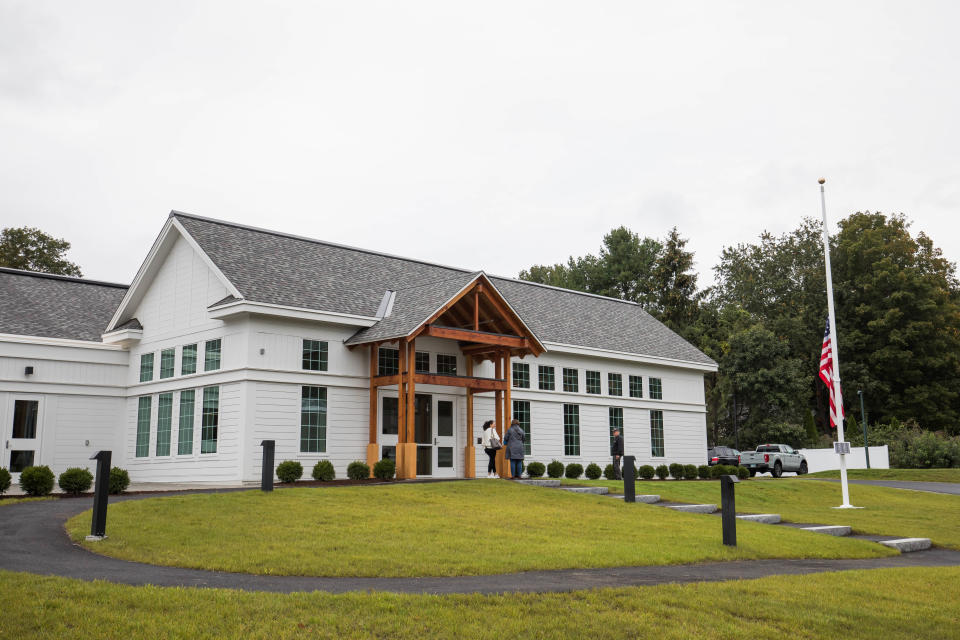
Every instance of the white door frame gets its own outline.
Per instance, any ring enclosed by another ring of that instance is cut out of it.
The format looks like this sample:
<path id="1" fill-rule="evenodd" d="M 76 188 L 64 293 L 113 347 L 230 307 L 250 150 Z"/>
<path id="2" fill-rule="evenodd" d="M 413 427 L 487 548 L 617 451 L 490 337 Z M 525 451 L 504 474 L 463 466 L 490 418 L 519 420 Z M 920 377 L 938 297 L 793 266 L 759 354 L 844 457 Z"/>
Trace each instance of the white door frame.
<path id="1" fill-rule="evenodd" d="M 432 466 L 430 475 L 420 474 L 425 477 L 440 478 L 456 478 L 461 471 L 457 453 L 457 444 L 459 437 L 459 396 L 429 391 L 418 391 L 416 395 L 431 396 L 431 427 L 433 439 L 432 445 Z M 378 391 L 377 407 L 378 411 L 377 427 L 378 431 L 378 446 L 382 457 L 383 447 L 396 447 L 398 439 L 398 434 L 383 434 L 383 398 L 399 398 L 397 389 L 381 388 Z M 440 401 L 447 401 L 452 403 L 453 432 L 451 436 L 438 436 L 439 405 Z M 440 447 L 452 447 L 452 467 L 438 467 L 438 451 Z M 422 443 L 417 446 L 427 446 Z"/>
<path id="2" fill-rule="evenodd" d="M 41 465 L 41 446 L 44 418 L 45 404 L 43 395 L 37 394 L 11 393 L 8 397 L 8 401 L 4 427 L 2 432 L 4 445 L 2 461 L 0 459 L 0 467 L 6 468 L 11 471 L 13 482 L 19 482 L 20 473 L 10 470 L 11 457 L 13 451 L 34 451 L 33 466 Z M 13 433 L 15 410 L 15 405 L 17 400 L 24 401 L 34 401 L 38 403 L 34 438 L 14 438 Z"/>

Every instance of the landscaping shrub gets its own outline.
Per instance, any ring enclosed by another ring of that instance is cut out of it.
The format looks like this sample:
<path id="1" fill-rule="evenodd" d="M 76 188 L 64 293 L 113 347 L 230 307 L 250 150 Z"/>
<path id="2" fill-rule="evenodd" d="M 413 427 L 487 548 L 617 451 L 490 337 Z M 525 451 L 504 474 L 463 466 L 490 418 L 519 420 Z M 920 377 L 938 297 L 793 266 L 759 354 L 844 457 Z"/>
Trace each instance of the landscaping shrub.
<path id="1" fill-rule="evenodd" d="M 21 473 L 20 481 L 20 485 L 24 492 L 31 496 L 45 496 L 51 493 L 54 485 L 55 476 L 48 466 L 32 466 L 24 468 Z"/>
<path id="2" fill-rule="evenodd" d="M 559 478 L 563 476 L 564 470 L 564 465 L 561 461 L 554 460 L 547 465 L 547 473 L 550 478 Z"/>
<path id="3" fill-rule="evenodd" d="M 659 479 L 664 480 L 669 476 L 669 469 L 667 465 L 660 465 L 656 467 L 655 472 Z"/>
<path id="4" fill-rule="evenodd" d="M 300 462 L 287 460 L 279 464 L 276 469 L 276 474 L 282 483 L 292 483 L 301 478 L 303 474 L 303 468 Z"/>
<path id="5" fill-rule="evenodd" d="M 604 468 L 603 473 L 603 478 L 610 480 L 616 480 L 615 470 L 613 464 L 607 464 Z"/>
<path id="6" fill-rule="evenodd" d="M 711 467 L 707 465 L 701 465 L 697 468 L 698 470 L 698 475 L 700 479 L 709 479 L 711 476 Z"/>
<path id="7" fill-rule="evenodd" d="M 546 468 L 544 464 L 540 462 L 532 462 L 527 465 L 527 472 L 530 478 L 539 478 L 543 476 L 546 471 Z"/>
<path id="8" fill-rule="evenodd" d="M 737 477 L 742 480 L 743 479 L 747 479 L 749 476 L 749 470 L 745 467 L 739 466 L 735 468 Z"/>
<path id="9" fill-rule="evenodd" d="M 726 465 L 719 464 L 712 466 L 710 472 L 711 478 L 716 479 L 720 477 L 721 475 L 725 475 L 726 473 L 725 469 Z"/>
<path id="10" fill-rule="evenodd" d="M 696 465 L 688 464 L 690 465 L 684 465 L 683 472 L 685 479 L 689 480 L 693 480 L 697 479 L 698 474 L 698 470 Z"/>
<path id="11" fill-rule="evenodd" d="M 683 479 L 684 475 L 684 468 L 682 464 L 676 463 L 671 463 L 669 466 L 669 471 L 671 476 L 675 479 Z"/>
<path id="12" fill-rule="evenodd" d="M 354 461 L 349 464 L 347 468 L 347 475 L 350 480 L 362 480 L 370 477 L 370 469 L 368 465 L 361 461 Z"/>
<path id="13" fill-rule="evenodd" d="M 76 467 L 68 469 L 61 474 L 58 479 L 59 486 L 64 492 L 77 495 L 89 490 L 93 482 L 93 476 L 90 471 L 85 468 Z"/>
<path id="14" fill-rule="evenodd" d="M 392 480 L 395 474 L 396 465 L 394 460 L 387 458 L 379 461 L 374 465 L 373 472 L 374 477 L 383 480 Z"/>
<path id="15" fill-rule="evenodd" d="M 0 468 L 0 496 L 8 490 L 11 485 L 11 476 L 8 470 L 4 468 Z"/>
<path id="16" fill-rule="evenodd" d="M 335 470 L 333 464 L 328 460 L 320 460 L 314 466 L 312 472 L 312 476 L 315 480 L 328 482 L 335 479 Z"/>
<path id="17" fill-rule="evenodd" d="M 569 479 L 576 479 L 580 477 L 583 473 L 583 466 L 577 463 L 571 463 L 566 466 L 565 473 L 565 477 Z"/>
<path id="18" fill-rule="evenodd" d="M 602 470 L 598 465 L 594 463 L 590 463 L 585 470 L 585 475 L 588 479 L 595 480 L 600 478 L 602 474 Z"/>
<path id="19" fill-rule="evenodd" d="M 651 480 L 657 472 L 652 465 L 642 465 L 638 470 L 639 477 L 645 480 Z"/>
<path id="20" fill-rule="evenodd" d="M 130 478 L 128 472 L 122 468 L 112 467 L 109 474 L 109 485 L 108 492 L 111 494 L 122 494 L 128 487 L 130 483 Z"/>

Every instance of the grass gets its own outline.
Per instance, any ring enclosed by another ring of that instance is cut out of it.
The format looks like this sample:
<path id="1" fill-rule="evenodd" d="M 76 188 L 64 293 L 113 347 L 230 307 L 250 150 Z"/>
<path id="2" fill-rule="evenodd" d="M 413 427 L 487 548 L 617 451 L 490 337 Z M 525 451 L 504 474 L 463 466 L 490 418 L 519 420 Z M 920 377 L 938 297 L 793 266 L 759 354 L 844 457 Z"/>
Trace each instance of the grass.
<path id="1" fill-rule="evenodd" d="M 840 487 L 837 483 L 793 478 L 744 480 L 736 486 L 736 506 L 738 511 L 754 513 L 779 513 L 786 521 L 825 524 L 850 525 L 858 533 L 930 538 L 937 545 L 960 550 L 960 496 L 919 492 L 864 485 L 850 485 L 850 503 L 865 509 L 839 510 L 831 508 L 841 503 Z M 637 493 L 659 494 L 663 500 L 700 503 L 720 503 L 719 481 L 668 481 L 637 481 Z M 613 491 L 622 493 L 623 482 L 578 480 L 565 482 L 573 484 L 608 486 Z"/>
<path id="2" fill-rule="evenodd" d="M 879 480 L 912 481 L 960 483 L 960 468 L 944 469 L 852 469 L 847 472 L 849 479 Z M 820 478 L 840 478 L 839 470 L 831 470 L 812 473 L 805 477 Z"/>
<path id="3" fill-rule="evenodd" d="M 56 499 L 52 497 L 49 496 L 45 497 L 26 497 L 8 498 L 0 499 L 0 506 L 2 506 L 28 502 L 51 500 Z"/>
<path id="4" fill-rule="evenodd" d="M 272 575 L 385 576 L 474 575 L 545 569 L 671 564 L 742 559 L 792 557 L 875 557 L 894 553 L 876 544 L 748 523 L 739 527 L 737 548 L 721 545 L 721 519 L 540 488 L 486 480 L 468 482 L 315 489 L 287 489 L 266 494 L 258 491 L 177 496 L 114 503 L 109 506 L 107 539 L 94 544 L 83 541 L 91 520 L 89 511 L 68 520 L 67 529 L 74 540 L 102 554 L 154 564 Z"/>
<path id="5" fill-rule="evenodd" d="M 692 638 L 765 638 L 926 639 L 955 638 L 960 623 L 960 567 L 892 569 L 775 577 L 747 581 L 607 589 L 551 594 L 433 596 L 374 593 L 329 594 L 321 593 L 278 594 L 184 588 L 136 587 L 0 571 L 0 637 L 24 639 L 56 637 L 97 638 L 232 638 L 282 640 L 288 638 L 475 638 L 655 638 L 666 640 Z"/>

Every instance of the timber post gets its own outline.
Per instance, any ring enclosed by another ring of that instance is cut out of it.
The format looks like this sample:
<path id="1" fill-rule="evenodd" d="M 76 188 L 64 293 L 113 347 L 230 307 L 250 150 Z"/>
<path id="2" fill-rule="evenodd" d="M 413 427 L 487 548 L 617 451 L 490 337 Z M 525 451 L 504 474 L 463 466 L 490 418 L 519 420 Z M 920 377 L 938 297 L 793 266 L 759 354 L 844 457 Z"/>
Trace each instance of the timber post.
<path id="1" fill-rule="evenodd" d="M 476 454 L 474 442 L 475 434 L 474 424 L 473 389 L 467 386 L 466 391 L 466 437 L 464 451 L 464 478 L 476 478 Z M 473 356 L 466 353 L 466 373 L 468 377 L 473 377 Z"/>
<path id="2" fill-rule="evenodd" d="M 374 380 L 377 373 L 378 357 L 377 359 L 378 351 L 376 342 L 370 345 L 369 364 L 370 386 L 369 393 L 369 437 L 366 454 L 367 463 L 370 468 L 371 478 L 373 472 L 373 468 L 379 458 L 378 435 L 378 406 L 377 389 Z"/>

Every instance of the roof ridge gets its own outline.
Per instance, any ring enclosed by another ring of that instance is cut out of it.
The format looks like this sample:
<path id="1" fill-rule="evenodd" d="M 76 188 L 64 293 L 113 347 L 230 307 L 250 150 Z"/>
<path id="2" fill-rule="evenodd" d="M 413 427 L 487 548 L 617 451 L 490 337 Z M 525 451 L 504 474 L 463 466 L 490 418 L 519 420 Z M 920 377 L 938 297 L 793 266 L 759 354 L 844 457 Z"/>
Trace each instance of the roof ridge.
<path id="1" fill-rule="evenodd" d="M 475 272 L 465 272 L 456 276 L 452 275 L 449 277 L 445 277 L 422 282 L 418 284 L 403 288 L 393 289 L 396 292 L 406 291 L 455 280 L 462 278 L 464 276 L 469 276 L 473 279 L 484 273 L 481 271 L 477 271 Z"/>
<path id="2" fill-rule="evenodd" d="M 33 277 L 71 282 L 82 284 L 128 289 L 130 285 L 96 280 L 85 279 L 81 277 L 70 276 L 25 270 L 7 267 L 0 267 L 0 273 L 7 273 L 29 277 Z"/>
<path id="3" fill-rule="evenodd" d="M 527 280 L 490 274 L 489 277 L 523 284 L 536 286 L 589 297 L 636 306 L 645 312 L 649 313 L 637 302 L 583 291 L 565 288 Z"/>

